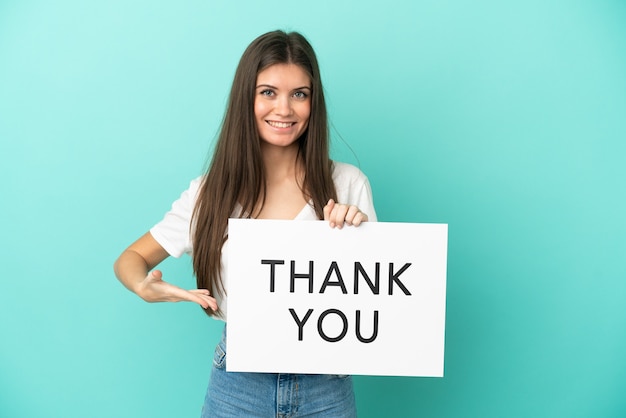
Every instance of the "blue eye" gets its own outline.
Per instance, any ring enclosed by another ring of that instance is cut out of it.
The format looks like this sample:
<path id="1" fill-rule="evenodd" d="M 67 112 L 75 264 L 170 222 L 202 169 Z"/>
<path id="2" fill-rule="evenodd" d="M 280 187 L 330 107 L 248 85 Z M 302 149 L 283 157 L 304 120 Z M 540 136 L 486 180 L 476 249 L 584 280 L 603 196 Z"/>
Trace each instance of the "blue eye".
<path id="1" fill-rule="evenodd" d="M 304 99 L 308 97 L 307 93 L 306 93 L 302 91 L 296 91 L 293 96 L 299 99 Z"/>
<path id="2" fill-rule="evenodd" d="M 271 90 L 267 89 L 266 90 L 262 90 L 260 93 L 260 95 L 267 96 L 271 96 L 275 93 Z"/>

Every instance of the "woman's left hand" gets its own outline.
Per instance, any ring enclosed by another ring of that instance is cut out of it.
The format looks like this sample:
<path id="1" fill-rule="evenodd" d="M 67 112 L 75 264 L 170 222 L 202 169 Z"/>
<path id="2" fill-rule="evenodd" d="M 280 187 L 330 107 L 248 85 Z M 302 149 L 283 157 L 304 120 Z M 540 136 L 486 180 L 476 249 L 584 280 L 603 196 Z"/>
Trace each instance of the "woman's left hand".
<path id="1" fill-rule="evenodd" d="M 335 228 L 336 227 L 340 229 L 343 227 L 344 223 L 348 225 L 358 226 L 363 222 L 367 221 L 368 219 L 367 215 L 359 210 L 358 206 L 337 203 L 331 198 L 323 210 L 324 216 L 324 220 L 328 221 L 331 228 Z"/>

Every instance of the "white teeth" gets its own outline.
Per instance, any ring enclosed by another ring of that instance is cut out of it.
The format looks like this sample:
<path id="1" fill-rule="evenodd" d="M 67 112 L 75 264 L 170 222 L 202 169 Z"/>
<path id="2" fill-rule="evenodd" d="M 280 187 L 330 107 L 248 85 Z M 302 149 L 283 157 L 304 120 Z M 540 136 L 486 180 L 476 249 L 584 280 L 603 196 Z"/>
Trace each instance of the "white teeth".
<path id="1" fill-rule="evenodd" d="M 287 128 L 293 125 L 295 123 L 293 122 L 281 122 L 271 121 L 267 121 L 268 124 L 273 127 L 280 128 Z"/>

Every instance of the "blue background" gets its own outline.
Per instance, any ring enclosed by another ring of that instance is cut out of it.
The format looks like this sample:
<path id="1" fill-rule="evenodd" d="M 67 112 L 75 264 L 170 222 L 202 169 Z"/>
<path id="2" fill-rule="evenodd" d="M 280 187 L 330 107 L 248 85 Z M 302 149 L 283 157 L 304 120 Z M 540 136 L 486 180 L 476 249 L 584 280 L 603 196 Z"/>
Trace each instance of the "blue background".
<path id="1" fill-rule="evenodd" d="M 302 31 L 314 45 L 321 64 L 333 129 L 333 157 L 359 165 L 371 180 L 380 221 L 449 223 L 449 250 L 445 378 L 355 377 L 360 417 L 626 417 L 626 220 L 626 3 L 620 0 L 432 1 L 362 1 L 268 2 L 187 0 L 170 2 L 112 0 L 108 2 L 0 0 L 0 281 L 0 417 L 198 417 L 221 324 L 208 319 L 192 304 L 145 304 L 114 279 L 111 265 L 119 253 L 159 219 L 192 178 L 202 173 L 218 129 L 237 61 L 248 43 L 260 34 L 277 28 Z M 165 278 L 185 288 L 194 286 L 189 258 L 164 262 Z"/>

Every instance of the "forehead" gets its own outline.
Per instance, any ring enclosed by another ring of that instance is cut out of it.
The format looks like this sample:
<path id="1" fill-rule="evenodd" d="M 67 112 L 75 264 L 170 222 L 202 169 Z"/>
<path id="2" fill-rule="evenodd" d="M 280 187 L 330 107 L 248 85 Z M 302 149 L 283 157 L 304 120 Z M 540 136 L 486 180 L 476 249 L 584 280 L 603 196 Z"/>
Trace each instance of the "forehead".
<path id="1" fill-rule="evenodd" d="M 311 86 L 311 81 L 307 73 L 301 66 L 289 63 L 291 64 L 275 64 L 268 67 L 257 74 L 257 85 L 267 84 L 277 87 L 289 88 Z"/>

